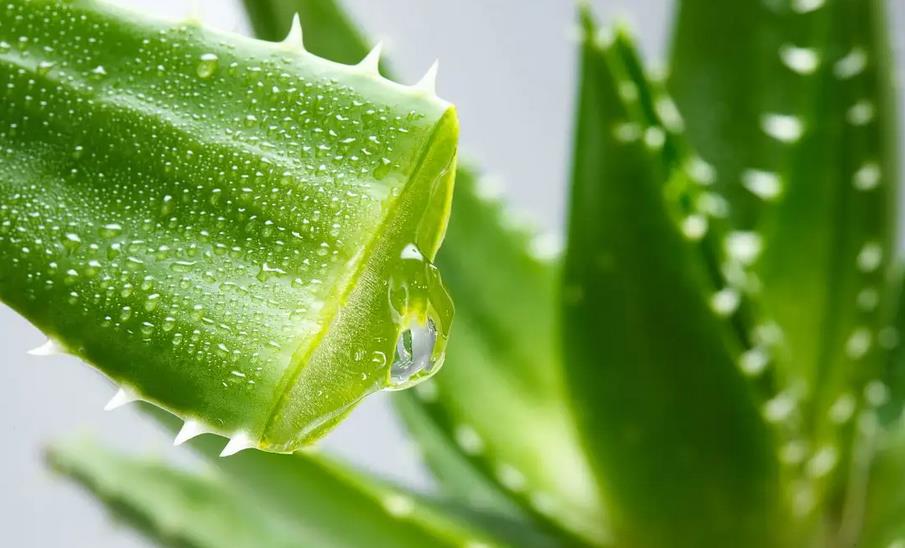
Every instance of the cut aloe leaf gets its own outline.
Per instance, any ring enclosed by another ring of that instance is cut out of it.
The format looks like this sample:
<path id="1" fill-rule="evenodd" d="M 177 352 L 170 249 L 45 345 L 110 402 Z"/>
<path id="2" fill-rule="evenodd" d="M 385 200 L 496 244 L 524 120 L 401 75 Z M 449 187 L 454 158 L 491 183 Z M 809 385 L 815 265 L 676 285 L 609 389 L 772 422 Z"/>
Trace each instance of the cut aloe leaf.
<path id="1" fill-rule="evenodd" d="M 431 383 L 394 399 L 401 415 L 424 448 L 424 454 L 445 492 L 467 502 L 493 506 L 497 511 L 510 512 L 513 502 L 547 527 L 598 545 L 608 539 L 606 522 L 592 485 L 591 475 L 573 427 L 561 378 L 561 364 L 555 352 L 556 242 L 523 229 L 496 198 L 494 186 L 473 167 L 459 168 L 449 230 L 438 262 L 457 305 L 455 336 L 450 341 L 444 375 L 432 378 Z M 299 12 L 307 49 L 334 60 L 360 59 L 369 47 L 341 7 L 333 0 L 250 0 L 246 2 L 255 31 L 262 36 L 280 35 L 290 14 Z M 530 416 L 532 429 L 521 427 Z"/>
<path id="2" fill-rule="evenodd" d="M 730 322 L 710 303 L 711 276 L 700 256 L 700 237 L 677 216 L 669 192 L 684 172 L 671 173 L 664 155 L 665 138 L 662 127 L 646 125 L 641 105 L 624 89 L 632 83 L 629 68 L 608 35 L 600 36 L 586 13 L 568 242 L 563 285 L 563 347 L 572 399 L 603 497 L 613 508 L 614 535 L 623 543 L 640 546 L 760 546 L 777 544 L 784 506 L 771 433 L 762 418 L 760 407 L 725 335 Z"/>
<path id="3" fill-rule="evenodd" d="M 202 474 L 184 472 L 163 464 L 128 456 L 87 441 L 75 441 L 54 446 L 47 455 L 52 466 L 91 490 L 115 515 L 122 516 L 151 538 L 167 545 L 207 547 L 234 546 L 265 546 L 270 547 L 311 546 L 349 547 L 377 546 L 422 547 L 502 546 L 507 545 L 478 530 L 471 530 L 429 508 L 416 497 L 360 480 L 336 465 L 307 456 L 274 455 L 253 451 L 225 461 L 231 463 L 226 470 L 209 470 Z M 280 463 L 299 460 L 282 479 L 294 488 L 303 487 L 294 494 L 294 506 L 274 506 L 269 490 L 268 477 L 286 470 Z M 262 483 L 248 488 L 229 474 L 229 467 L 248 469 L 251 464 Z M 302 491 L 311 496 L 300 497 Z"/>
<path id="4" fill-rule="evenodd" d="M 428 377 L 441 366 L 453 309 L 433 264 L 449 213 L 456 154 L 457 124 L 454 108 L 434 95 L 431 79 L 409 88 L 380 78 L 371 58 L 354 67 L 325 61 L 303 50 L 297 30 L 279 45 L 211 32 L 193 25 L 160 24 L 89 1 L 55 2 L 8 1 L 0 12 L 0 255 L 8 266 L 0 275 L 0 297 L 46 333 L 57 346 L 90 362 L 124 388 L 113 404 L 136 398 L 152 402 L 187 420 L 191 431 L 209 431 L 232 437 L 227 454 L 246 447 L 288 452 L 319 437 L 365 396 L 377 390 L 406 388 Z"/>

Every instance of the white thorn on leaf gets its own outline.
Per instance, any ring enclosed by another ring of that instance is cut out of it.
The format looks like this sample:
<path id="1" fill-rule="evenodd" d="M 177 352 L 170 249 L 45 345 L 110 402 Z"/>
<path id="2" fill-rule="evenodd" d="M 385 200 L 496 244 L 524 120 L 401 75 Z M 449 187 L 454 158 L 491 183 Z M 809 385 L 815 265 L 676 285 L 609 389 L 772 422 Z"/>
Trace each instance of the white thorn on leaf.
<path id="1" fill-rule="evenodd" d="M 131 392 L 124 388 L 120 388 L 107 404 L 105 405 L 104 410 L 109 411 L 116 409 L 125 405 L 139 400 L 140 399 Z"/>
<path id="2" fill-rule="evenodd" d="M 436 60 L 431 66 L 421 80 L 413 86 L 413 88 L 424 92 L 431 95 L 436 95 L 436 90 L 437 84 L 436 84 L 439 65 L 439 60 Z"/>
<path id="3" fill-rule="evenodd" d="M 253 447 L 255 444 L 251 438 L 245 432 L 239 432 L 232 437 L 219 455 L 221 457 L 226 457 L 234 455 L 243 450 Z"/>
<path id="4" fill-rule="evenodd" d="M 381 58 L 383 46 L 383 41 L 377 43 L 367 55 L 358 63 L 358 67 L 369 73 L 379 74 L 379 66 Z"/>
<path id="5" fill-rule="evenodd" d="M 297 12 L 293 17 L 290 29 L 287 35 L 281 44 L 291 49 L 299 49 L 304 50 L 303 34 L 301 22 Z"/>
<path id="6" fill-rule="evenodd" d="M 46 342 L 39 346 L 28 351 L 27 354 L 34 356 L 53 356 L 66 354 L 65 348 L 53 339 L 48 338 Z"/>
<path id="7" fill-rule="evenodd" d="M 199 422 L 191 419 L 185 421 L 182 427 L 176 436 L 173 445 L 178 446 L 198 436 L 207 432 L 203 425 Z"/>

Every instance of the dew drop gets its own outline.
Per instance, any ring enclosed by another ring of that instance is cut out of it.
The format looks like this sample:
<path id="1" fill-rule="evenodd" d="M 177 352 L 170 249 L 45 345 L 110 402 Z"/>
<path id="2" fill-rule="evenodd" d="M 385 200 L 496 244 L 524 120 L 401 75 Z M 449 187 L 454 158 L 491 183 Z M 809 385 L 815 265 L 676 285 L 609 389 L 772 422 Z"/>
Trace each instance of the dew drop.
<path id="1" fill-rule="evenodd" d="M 196 68 L 196 72 L 199 77 L 203 79 L 207 79 L 213 76 L 216 72 L 219 66 L 219 59 L 217 55 L 212 53 L 205 53 L 200 56 L 199 62 Z"/>
<path id="2" fill-rule="evenodd" d="M 80 247 L 81 243 L 81 239 L 78 234 L 72 233 L 65 233 L 62 243 L 65 249 L 71 253 L 73 251 Z"/>
<path id="3" fill-rule="evenodd" d="M 48 61 L 40 61 L 37 67 L 37 74 L 42 75 L 46 75 L 54 68 L 56 64 L 52 62 Z"/>
<path id="4" fill-rule="evenodd" d="M 123 228 L 120 224 L 116 223 L 111 223 L 104 225 L 100 228 L 99 233 L 102 237 L 107 238 L 112 238 L 117 236 L 122 233 Z"/>

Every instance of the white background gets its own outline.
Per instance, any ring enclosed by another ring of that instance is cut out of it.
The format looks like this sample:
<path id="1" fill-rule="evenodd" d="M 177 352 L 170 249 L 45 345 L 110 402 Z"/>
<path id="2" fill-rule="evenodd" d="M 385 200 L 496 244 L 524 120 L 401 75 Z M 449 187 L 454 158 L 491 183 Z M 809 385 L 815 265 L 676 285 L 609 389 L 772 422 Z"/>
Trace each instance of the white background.
<path id="1" fill-rule="evenodd" d="M 463 151 L 505 182 L 510 199 L 549 229 L 561 231 L 575 78 L 574 9 L 570 0 L 347 0 L 347 4 L 371 33 L 385 42 L 385 50 L 408 81 L 416 81 L 436 57 L 441 60 L 439 93 L 457 104 L 461 120 Z M 37 331 L 0 304 L 0 437 L 0 547 L 122 547 L 145 546 L 129 529 L 117 528 L 88 496 L 45 470 L 40 456 L 44 442 L 85 430 L 131 451 L 155 454 L 163 458 L 188 458 L 146 418 L 127 407 L 107 414 L 100 409 L 115 390 L 105 379 L 71 357 L 34 358 L 24 352 L 44 341 Z M 429 481 L 392 416 L 384 394 L 369 399 L 323 444 L 327 449 L 343 454 L 365 467 L 423 486 Z M 597 0 L 599 15 L 612 22 L 619 14 L 633 24 L 651 61 L 662 59 L 671 2 L 664 0 Z M 238 1 L 210 0 L 201 2 L 204 21 L 224 29 L 248 32 Z M 190 3 L 182 0 L 117 0 L 154 14 L 176 17 L 187 13 Z M 903 28 L 905 1 L 893 0 L 899 28 Z M 905 59 L 900 42 L 898 59 Z M 897 32 L 897 39 L 905 40 L 905 33 Z"/>

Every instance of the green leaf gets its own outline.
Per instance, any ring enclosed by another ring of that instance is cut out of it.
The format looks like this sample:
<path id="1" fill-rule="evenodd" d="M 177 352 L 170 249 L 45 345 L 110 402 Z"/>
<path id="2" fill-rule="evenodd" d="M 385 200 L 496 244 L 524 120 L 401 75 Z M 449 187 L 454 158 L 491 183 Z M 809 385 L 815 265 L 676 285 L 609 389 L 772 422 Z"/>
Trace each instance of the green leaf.
<path id="1" fill-rule="evenodd" d="M 606 521 L 592 486 L 590 473 L 577 439 L 563 389 L 562 366 L 555 351 L 557 266 L 550 256 L 549 242 L 522 228 L 495 197 L 495 189 L 474 167 L 459 168 L 450 224 L 438 263 L 457 305 L 456 327 L 448 348 L 445 372 L 413 396 L 408 394 L 396 398 L 401 415 L 424 446 L 427 460 L 447 493 L 460 494 L 465 502 L 477 499 L 501 512 L 511 512 L 511 505 L 501 501 L 500 488 L 525 511 L 551 529 L 565 528 L 595 545 L 607 540 Z M 278 36 L 293 12 L 300 12 L 306 47 L 316 53 L 335 60 L 359 58 L 369 47 L 336 2 L 329 0 L 250 0 L 246 2 L 256 33 L 262 36 Z"/>
<path id="2" fill-rule="evenodd" d="M 450 437 L 446 425 L 439 423 L 436 417 L 427 412 L 423 403 L 412 390 L 394 396 L 394 403 L 409 432 L 417 441 L 420 454 L 428 464 L 443 493 L 448 496 L 467 504 L 472 508 L 488 512 L 495 512 L 517 518 L 522 516 L 521 510 L 502 489 L 482 472 Z"/>
<path id="3" fill-rule="evenodd" d="M 244 547 L 297 547 L 300 540 L 324 542 L 322 537 L 266 511 L 232 487 L 220 475 L 188 473 L 154 461 L 129 458 L 85 440 L 74 440 L 51 447 L 46 457 L 55 470 L 71 478 L 90 491 L 118 518 L 127 522 L 150 539 L 163 545 L 208 548 L 225 546 Z"/>
<path id="4" fill-rule="evenodd" d="M 123 515 L 141 530 L 153 538 L 172 545 L 205 547 L 234 546 L 307 546 L 358 547 L 367 545 L 409 547 L 432 546 L 499 546 L 491 536 L 462 527 L 456 520 L 445 517 L 414 496 L 361 479 L 335 463 L 311 456 L 279 455 L 251 452 L 220 461 L 227 464 L 223 470 L 212 470 L 200 475 L 176 470 L 159 463 L 128 457 L 95 444 L 82 441 L 55 446 L 49 453 L 51 465 L 88 488 L 118 515 Z M 275 478 L 285 483 L 279 493 L 289 498 L 290 506 L 272 498 Z M 258 484 L 248 484 L 253 473 Z M 233 471 L 241 472 L 237 481 Z"/>
<path id="5" fill-rule="evenodd" d="M 319 437 L 370 392 L 411 386 L 439 369 L 453 310 L 432 261 L 443 236 L 451 200 L 457 133 L 454 108 L 434 95 L 429 79 L 420 86 L 405 87 L 380 78 L 370 57 L 356 67 L 327 62 L 303 50 L 297 31 L 279 45 L 211 32 L 190 24 L 176 26 L 141 20 L 130 13 L 80 0 L 64 1 L 8 1 L 0 13 L 0 258 L 10 267 L 0 272 L 0 297 L 50 336 L 55 344 L 95 365 L 125 389 L 112 404 L 140 397 L 187 419 L 190 431 L 210 431 L 232 437 L 227 453 L 249 446 L 288 452 Z"/>
<path id="6" fill-rule="evenodd" d="M 579 424 L 604 498 L 612 509 L 615 537 L 628 546 L 762 546 L 780 543 L 783 502 L 771 433 L 763 421 L 755 389 L 735 363 L 742 348 L 721 308 L 710 303 L 714 275 L 701 259 L 705 225 L 687 222 L 673 192 L 692 185 L 685 170 L 671 169 L 664 127 L 649 125 L 638 93 L 626 93 L 636 72 L 606 34 L 600 37 L 586 13 L 577 122 L 568 244 L 563 283 L 563 345 L 567 375 Z"/>
<path id="7" fill-rule="evenodd" d="M 688 122 L 689 138 L 713 164 L 730 199 L 747 187 L 750 196 L 731 200 L 737 225 L 757 228 L 762 250 L 758 266 L 764 302 L 784 334 L 789 384 L 802 383 L 808 422 L 825 423 L 827 409 L 840 397 L 854 397 L 840 392 L 849 381 L 863 382 L 875 368 L 858 365 L 866 361 L 875 363 L 879 308 L 891 247 L 895 203 L 894 116 L 884 2 L 878 1 L 833 0 L 824 3 L 794 2 L 788 4 L 750 1 L 723 5 L 716 10 L 710 2 L 683 0 L 676 28 L 671 88 Z M 753 215 L 750 205 L 759 196 L 767 200 Z"/>
<path id="8" fill-rule="evenodd" d="M 905 474 L 905 426 L 901 420 L 880 436 L 874 421 L 862 419 L 859 428 L 862 435 L 855 450 L 864 455 L 862 475 L 866 481 L 860 486 L 859 498 L 853 500 L 846 517 L 854 534 L 845 540 L 855 540 L 849 544 L 867 548 L 897 548 L 905 539 L 905 522 L 901 519 L 905 512 L 905 493 L 899 487 Z"/>
<path id="9" fill-rule="evenodd" d="M 810 25 L 796 26 L 786 15 L 793 7 L 807 3 L 748 0 L 715 4 L 706 0 L 679 0 L 676 18 L 668 85 L 686 121 L 688 138 L 710 167 L 712 182 L 726 197 L 732 207 L 733 220 L 741 228 L 749 228 L 757 221 L 760 199 L 743 184 L 744 178 L 761 173 L 770 173 L 777 168 L 776 147 L 763 133 L 764 117 L 770 113 L 781 114 L 802 104 L 804 94 L 799 73 L 808 74 L 815 70 L 815 52 L 805 49 L 808 44 L 797 42 L 809 35 Z M 768 181 L 760 186 L 771 187 Z M 792 62 L 792 70 L 785 62 Z"/>
<path id="10" fill-rule="evenodd" d="M 265 452 L 247 451 L 228 459 L 218 458 L 219 447 L 216 439 L 210 436 L 199 436 L 188 442 L 188 446 L 229 477 L 233 483 L 275 513 L 284 515 L 289 521 L 302 522 L 321 512 L 337 515 L 337 519 L 319 518 L 319 522 L 328 523 L 338 531 L 344 527 L 342 517 L 351 513 L 343 505 L 366 506 L 376 501 L 389 513 L 408 526 L 416 526 L 440 538 L 458 539 L 459 544 L 487 542 L 492 545 L 508 545 L 538 547 L 556 545 L 552 539 L 539 533 L 517 516 L 502 514 L 491 508 L 468 508 L 456 501 L 441 497 L 426 496 L 364 474 L 341 462 L 322 454 L 313 448 L 290 455 L 279 455 Z M 145 410 L 172 432 L 178 428 L 178 420 L 157 408 L 145 406 Z M 321 492 L 337 493 L 337 497 L 325 503 Z M 366 538 L 369 533 L 365 531 L 360 538 Z"/>
<path id="11" fill-rule="evenodd" d="M 670 86 L 688 122 L 688 138 L 715 167 L 718 183 L 730 199 L 734 224 L 744 228 L 755 252 L 755 284 L 760 290 L 760 300 L 782 334 L 773 372 L 788 410 L 780 424 L 786 432 L 782 453 L 801 457 L 787 459 L 787 471 L 801 478 L 795 490 L 797 516 L 805 521 L 813 510 L 822 510 L 830 521 L 844 515 L 860 495 L 849 486 L 859 481 L 859 415 L 874 421 L 873 412 L 884 400 L 889 389 L 881 380 L 885 357 L 887 303 L 896 297 L 886 291 L 896 214 L 895 123 L 885 1 L 830 0 L 825 2 L 743 2 L 719 4 L 694 0 L 682 0 L 677 25 Z"/>
<path id="12" fill-rule="evenodd" d="M 790 159 L 780 174 L 787 187 L 781 199 L 767 211 L 762 227 L 764 249 L 760 264 L 765 301 L 783 331 L 794 378 L 807 382 L 813 423 L 832 429 L 829 410 L 840 397 L 858 397 L 844 392 L 849 385 L 856 390 L 878 372 L 877 334 L 882 322 L 881 302 L 893 245 L 896 186 L 893 148 L 896 119 L 891 102 L 891 84 L 883 3 L 837 0 L 811 15 L 827 33 L 816 37 L 813 46 L 824 61 L 809 82 L 810 100 L 795 115 L 804 132 L 799 143 L 788 143 Z"/>
<path id="13" fill-rule="evenodd" d="M 903 417 L 905 410 L 905 346 L 900 339 L 905 332 L 905 265 L 899 264 L 892 273 L 885 294 L 885 300 L 882 304 L 884 311 L 884 317 L 888 319 L 886 326 L 878 332 L 878 341 L 882 347 L 888 349 L 885 366 L 881 378 L 887 389 L 887 400 L 880 409 L 880 417 L 882 422 L 887 425 Z"/>

